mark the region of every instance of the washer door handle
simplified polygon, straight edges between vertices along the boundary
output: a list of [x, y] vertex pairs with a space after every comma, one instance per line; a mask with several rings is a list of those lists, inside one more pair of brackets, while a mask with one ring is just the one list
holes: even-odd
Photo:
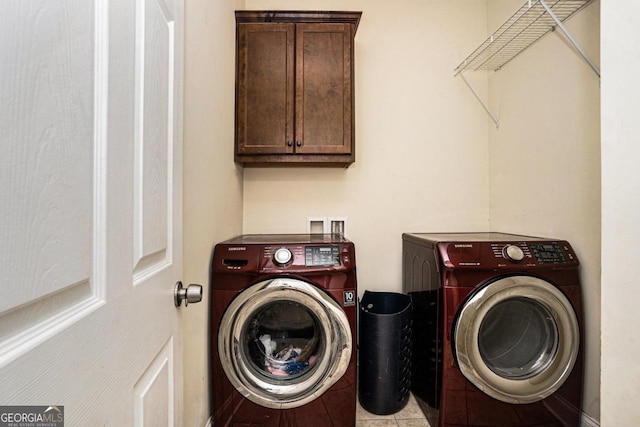
[[176, 307], [180, 307], [183, 300], [185, 301], [185, 307], [188, 306], [188, 303], [197, 303], [202, 300], [203, 290], [202, 286], [198, 284], [191, 284], [186, 288], [184, 288], [182, 282], [178, 281], [175, 286], [174, 291], [174, 302]]

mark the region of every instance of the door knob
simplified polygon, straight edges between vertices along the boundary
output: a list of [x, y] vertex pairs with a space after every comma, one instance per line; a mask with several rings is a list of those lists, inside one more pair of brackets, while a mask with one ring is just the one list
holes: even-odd
[[203, 289], [201, 285], [195, 284], [190, 284], [188, 287], [184, 288], [182, 282], [178, 281], [175, 286], [174, 291], [174, 302], [176, 307], [180, 307], [183, 300], [185, 301], [185, 307], [188, 306], [188, 303], [199, 303], [202, 299]]

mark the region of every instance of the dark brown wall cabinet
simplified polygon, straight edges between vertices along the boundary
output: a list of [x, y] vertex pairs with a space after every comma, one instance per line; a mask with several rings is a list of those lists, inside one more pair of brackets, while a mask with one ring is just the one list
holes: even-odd
[[246, 165], [270, 163], [349, 165], [355, 161], [354, 128], [354, 38], [361, 12], [334, 12], [236, 11], [237, 40], [236, 81], [236, 115], [235, 160]]

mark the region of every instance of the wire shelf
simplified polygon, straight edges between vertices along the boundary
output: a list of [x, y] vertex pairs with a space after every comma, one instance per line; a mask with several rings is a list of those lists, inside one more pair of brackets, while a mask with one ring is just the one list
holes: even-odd
[[[529, 0], [455, 69], [453, 74], [457, 75], [465, 70], [498, 70], [546, 34], [554, 30], [557, 24], [543, 6], [539, 0]], [[547, 0], [546, 3], [561, 23], [590, 3], [593, 0]]]

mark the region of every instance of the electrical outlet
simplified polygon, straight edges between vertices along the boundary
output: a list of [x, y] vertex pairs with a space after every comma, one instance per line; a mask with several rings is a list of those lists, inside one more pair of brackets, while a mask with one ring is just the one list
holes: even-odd
[[324, 217], [307, 217], [307, 233], [312, 234], [325, 234], [325, 224], [327, 219]]

